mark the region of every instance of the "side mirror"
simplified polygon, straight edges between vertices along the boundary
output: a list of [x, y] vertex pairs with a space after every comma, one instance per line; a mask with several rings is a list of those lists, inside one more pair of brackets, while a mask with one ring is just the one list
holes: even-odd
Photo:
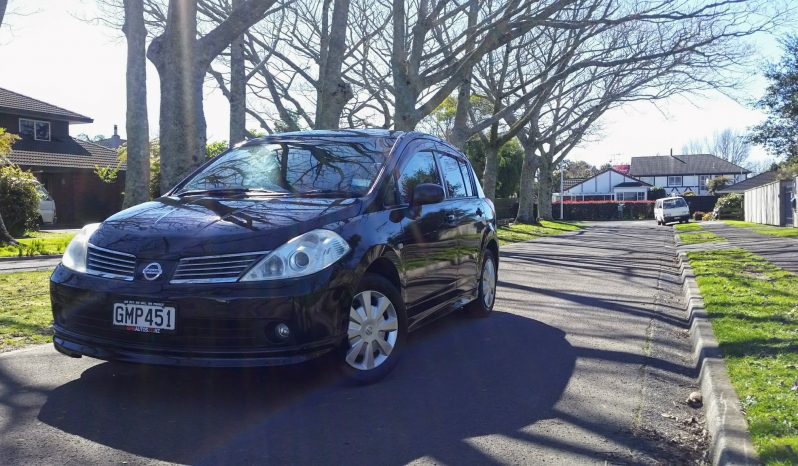
[[413, 190], [413, 196], [411, 202], [411, 206], [419, 206], [429, 204], [433, 204], [441, 202], [444, 200], [444, 191], [442, 186], [438, 184], [424, 183], [415, 186]]

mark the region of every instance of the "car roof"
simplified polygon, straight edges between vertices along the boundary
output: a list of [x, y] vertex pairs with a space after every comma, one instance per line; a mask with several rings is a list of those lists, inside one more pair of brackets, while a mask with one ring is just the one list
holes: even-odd
[[319, 130], [309, 130], [289, 132], [279, 133], [254, 140], [262, 139], [287, 138], [295, 139], [304, 138], [323, 138], [346, 137], [400, 137], [405, 132], [391, 130], [370, 128], [368, 129], [351, 129]]

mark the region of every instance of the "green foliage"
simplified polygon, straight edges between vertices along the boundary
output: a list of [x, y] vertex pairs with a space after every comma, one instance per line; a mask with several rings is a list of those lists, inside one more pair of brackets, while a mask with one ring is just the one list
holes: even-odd
[[213, 141], [206, 144], [206, 161], [219, 155], [227, 150], [229, 146], [227, 141]]
[[11, 245], [0, 248], [0, 257], [27, 257], [41, 255], [62, 255], [70, 241], [74, 236], [74, 234], [54, 234], [33, 232], [28, 232], [29, 238], [18, 239], [18, 245]]
[[[513, 139], [499, 149], [498, 158], [499, 160], [497, 178], [496, 197], [500, 198], [505, 197], [511, 197], [517, 195], [520, 189], [520, 180], [524, 154], [523, 149], [517, 139]], [[484, 143], [478, 138], [473, 138], [465, 144], [464, 152], [471, 162], [477, 175], [481, 179], [484, 172], [486, 154]]]
[[12, 146], [16, 141], [20, 139], [17, 135], [5, 132], [7, 131], [3, 128], [0, 128], [0, 164], [2, 164], [6, 156], [11, 153]]
[[718, 251], [695, 252], [688, 255], [716, 337], [728, 368], [729, 376], [741, 402], [756, 449], [763, 464], [798, 464], [798, 395], [796, 391], [798, 356], [798, 277], [778, 268], [761, 258], [739, 249]]
[[718, 219], [726, 219], [743, 220], [743, 195], [736, 193], [733, 194], [728, 194], [719, 198], [715, 206], [715, 209], [718, 213]]
[[765, 76], [769, 83], [763, 98], [757, 103], [757, 107], [767, 112], [767, 120], [753, 128], [750, 140], [755, 143], [764, 145], [768, 151], [777, 156], [784, 157], [791, 161], [798, 161], [798, 125], [794, 122], [798, 121], [798, 36], [788, 36], [783, 42], [784, 52], [780, 62], [769, 66], [765, 72]]
[[707, 182], [707, 188], [709, 192], [713, 195], [718, 191], [722, 190], [728, 186], [732, 182], [729, 178], [720, 176], [722, 177], [713, 178]]
[[0, 214], [9, 233], [13, 236], [20, 236], [27, 230], [36, 228], [38, 223], [38, 207], [40, 200], [38, 192], [36, 188], [38, 183], [35, 177], [29, 172], [25, 171], [14, 165], [0, 166]]
[[655, 186], [650, 188], [649, 187], [647, 199], [651, 201], [651, 200], [655, 201], [659, 199], [667, 197], [666, 191], [664, 188]]

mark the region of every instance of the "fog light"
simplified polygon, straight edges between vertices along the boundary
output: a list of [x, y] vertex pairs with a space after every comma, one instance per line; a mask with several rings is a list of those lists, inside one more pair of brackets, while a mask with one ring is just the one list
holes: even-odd
[[289, 327], [285, 324], [283, 323], [279, 323], [275, 328], [275, 333], [279, 338], [283, 339], [287, 339], [290, 335], [290, 331]]

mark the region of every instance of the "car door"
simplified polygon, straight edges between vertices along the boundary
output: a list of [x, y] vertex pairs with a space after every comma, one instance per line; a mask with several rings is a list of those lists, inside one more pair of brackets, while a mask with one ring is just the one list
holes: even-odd
[[413, 188], [420, 183], [432, 183], [442, 185], [439, 171], [433, 150], [420, 144], [414, 148], [409, 146], [397, 172], [397, 195], [399, 203], [407, 206], [407, 213], [402, 220], [401, 246], [401, 256], [405, 281], [405, 298], [411, 320], [415, 314], [423, 314], [451, 297], [458, 277], [457, 244], [456, 229], [451, 226], [447, 219], [445, 202], [420, 206], [411, 206]]
[[481, 225], [484, 221], [481, 204], [475, 194], [473, 183], [467, 164], [463, 158], [450, 152], [438, 152], [438, 158], [444, 183], [444, 188], [447, 198], [445, 204], [447, 222], [455, 229], [458, 242], [458, 275], [456, 288], [462, 292], [466, 292], [475, 289], [478, 278], [478, 265], [482, 233], [485, 227]]

